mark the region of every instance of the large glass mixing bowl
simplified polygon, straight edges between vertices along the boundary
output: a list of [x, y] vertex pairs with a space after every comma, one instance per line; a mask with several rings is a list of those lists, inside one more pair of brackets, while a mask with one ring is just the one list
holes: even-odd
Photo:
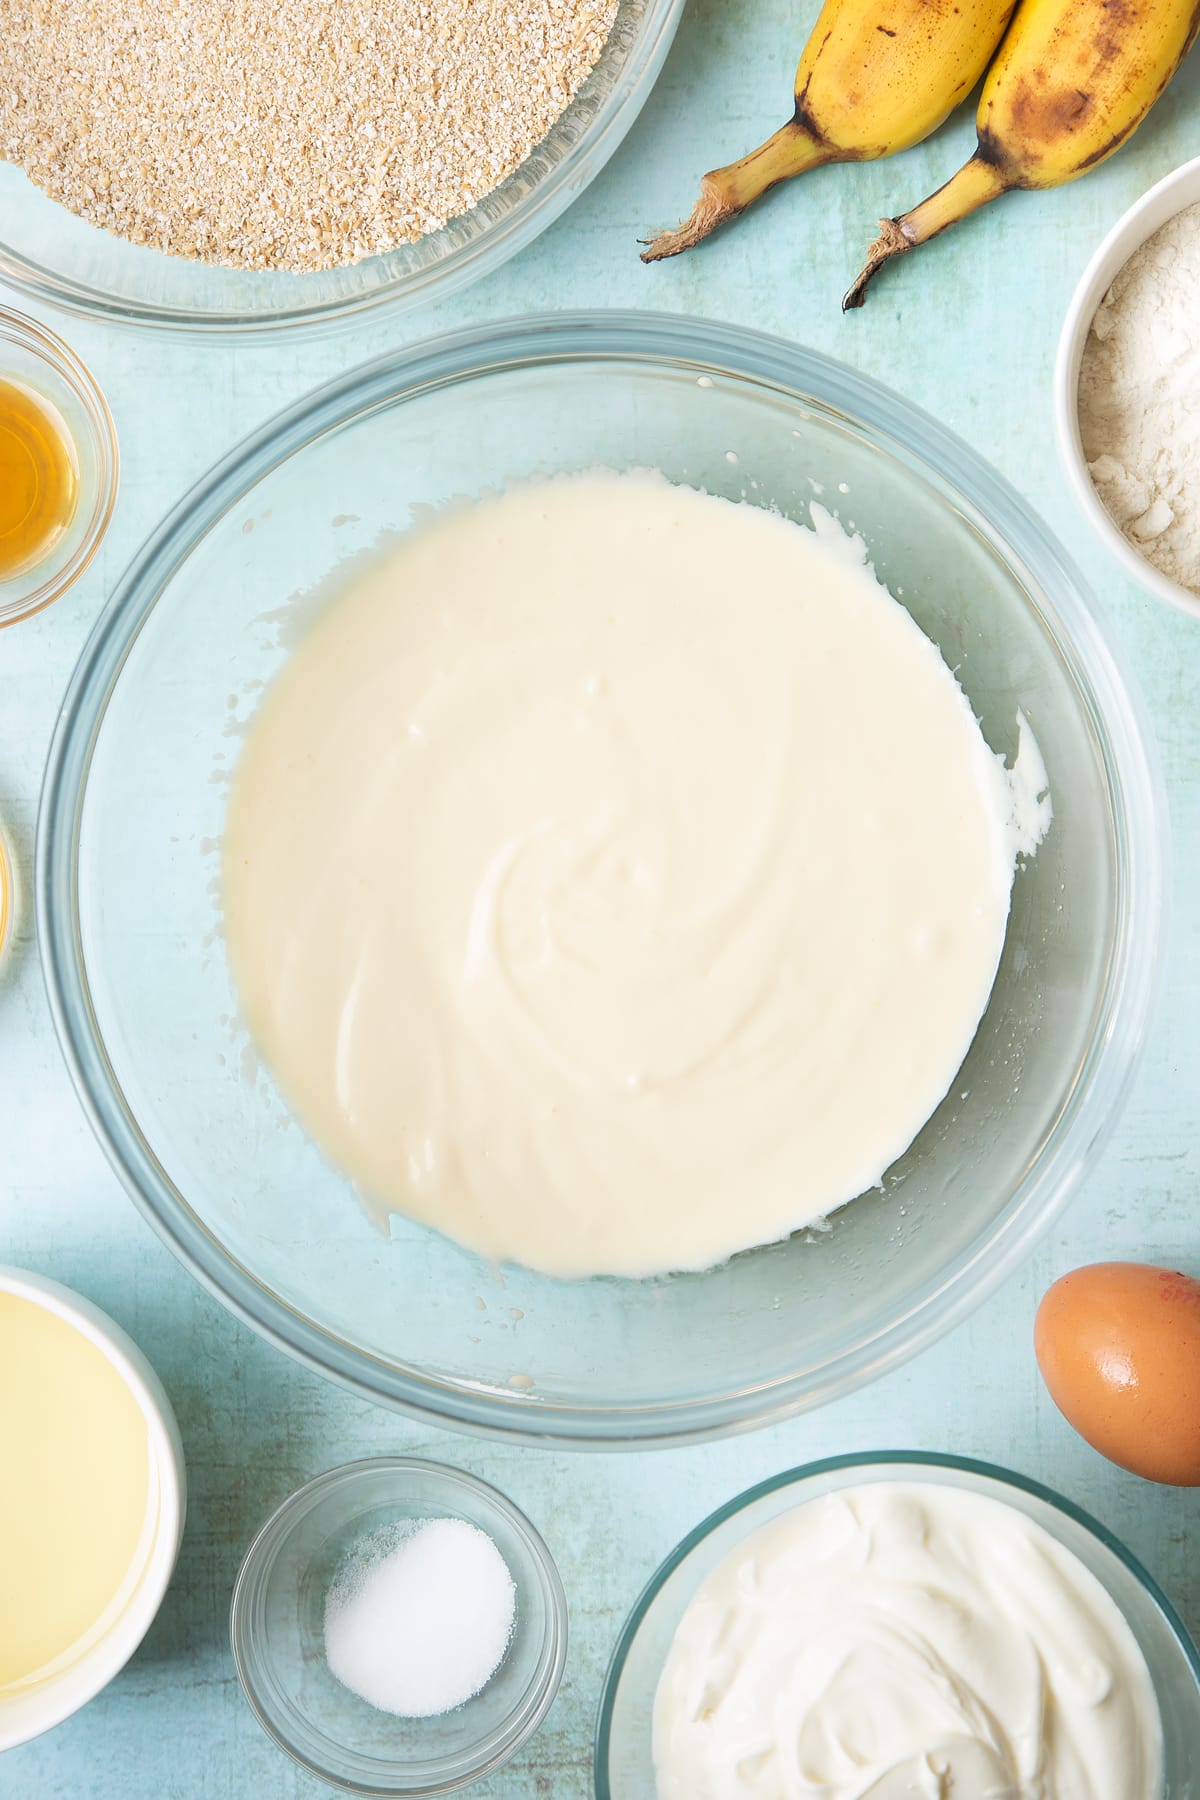
[[[1026, 1254], [1104, 1139], [1133, 1070], [1146, 1021], [1161, 930], [1165, 812], [1138, 712], [1108, 636], [1071, 566], [1028, 508], [968, 448], [887, 390], [816, 355], [741, 329], [642, 313], [541, 317], [446, 336], [365, 366], [303, 400], [235, 450], [165, 519], [120, 583], [80, 659], [51, 749], [38, 834], [38, 924], [53, 1014], [85, 1108], [128, 1190], [183, 1261], [236, 1312], [278, 1344], [362, 1393], [461, 1427], [575, 1444], [641, 1444], [698, 1438], [777, 1418], [866, 1382], [949, 1327]], [[955, 668], [995, 750], [1012, 756], [1023, 712], [1046, 760], [1056, 817], [1046, 841], [1016, 877], [1007, 942], [992, 998], [959, 1080], [887, 1181], [812, 1230], [699, 1274], [565, 1282], [487, 1265], [434, 1232], [396, 1220], [389, 1240], [372, 1227], [352, 1188], [295, 1126], [243, 1032], [222, 946], [217, 875], [227, 780], [245, 723], [313, 612], [315, 583], [430, 507], [531, 474], [600, 466], [656, 466], [673, 479], [805, 517], [814, 487], [864, 536], [877, 569]]]
[[631, 127], [655, 83], [682, 16], [684, 0], [621, 0], [616, 20], [596, 66], [576, 98], [519, 169], [470, 211], [413, 244], [334, 270], [314, 273], [250, 272], [187, 260], [121, 239], [77, 217], [36, 187], [20, 167], [0, 160], [0, 279], [39, 302], [109, 321], [226, 336], [355, 320], [382, 306], [397, 311], [443, 297], [494, 269], [548, 227], [600, 171]]

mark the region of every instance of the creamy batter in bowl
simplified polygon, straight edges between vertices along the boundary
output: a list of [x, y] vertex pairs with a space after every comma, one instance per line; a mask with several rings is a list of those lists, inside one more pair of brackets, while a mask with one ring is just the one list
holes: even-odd
[[[1135, 705], [1100, 623], [1068, 562], [1020, 503], [965, 447], [880, 388], [794, 348], [733, 329], [641, 315], [586, 315], [465, 333], [368, 365], [294, 408], [232, 455], [168, 519], [123, 581], [80, 664], [50, 761], [39, 842], [39, 927], [55, 1015], [84, 1101], [121, 1176], [178, 1253], [228, 1304], [285, 1347], [365, 1393], [469, 1427], [579, 1443], [655, 1442], [710, 1434], [814, 1404], [881, 1370], [960, 1317], [1024, 1252], [1063, 1199], [1112, 1120], [1136, 1059], [1150, 997], [1161, 913], [1161, 799]], [[390, 1243], [293, 1120], [241, 1027], [222, 942], [218, 870], [229, 773], [262, 694], [323, 605], [329, 576], [435, 508], [525, 479], [597, 468], [658, 468], [669, 480], [806, 519], [814, 497], [861, 535], [876, 571], [953, 668], [992, 750], [1013, 761], [1023, 712], [1045, 760], [1056, 820], [1039, 853], [1018, 871], [998, 979], [959, 1081], [883, 1182], [812, 1231], [695, 1274], [649, 1279], [558, 1280], [490, 1266], [422, 1226], [393, 1222]], [[313, 821], [313, 879], [329, 841]]]
[[[990, 750], [948, 665], [866, 566], [864, 546], [813, 505], [814, 528], [644, 472], [593, 471], [520, 484], [494, 498], [448, 508], [345, 583], [262, 699], [233, 772], [221, 852], [224, 944], [251, 1039], [300, 1122], [356, 1183], [384, 1227], [393, 1214], [423, 1222], [489, 1259], [568, 1278], [700, 1270], [819, 1222], [881, 1181], [946, 1095], [974, 1037], [1002, 954], [1017, 857], [1034, 853], [1052, 822], [1052, 801], [1027, 727], [1012, 772]], [[313, 820], [327, 847], [313, 869]]]
[[[994, 1794], [1005, 1799], [1191, 1800], [1200, 1730], [1200, 1656], [1170, 1604], [1125, 1548], [1093, 1520], [1051, 1491], [992, 1465], [913, 1452], [841, 1457], [786, 1472], [728, 1503], [683, 1540], [654, 1576], [628, 1619], [609, 1669], [596, 1732], [596, 1800], [779, 1794], [777, 1743], [798, 1756], [815, 1795], [891, 1797]], [[825, 1628], [806, 1642], [789, 1636], [788, 1582], [793, 1600]], [[871, 1685], [856, 1701], [855, 1681]]]

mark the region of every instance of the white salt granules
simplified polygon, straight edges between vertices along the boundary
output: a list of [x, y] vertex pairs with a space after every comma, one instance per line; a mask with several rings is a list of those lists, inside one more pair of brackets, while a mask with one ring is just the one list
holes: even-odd
[[324, 1627], [326, 1659], [334, 1678], [377, 1709], [406, 1717], [426, 1717], [451, 1711], [478, 1693], [499, 1667], [511, 1638], [515, 1612], [515, 1588], [509, 1569], [491, 1537], [462, 1519], [444, 1518], [419, 1522], [362, 1544], [343, 1568], [326, 1598]]
[[1105, 507], [1133, 546], [1165, 575], [1200, 594], [1200, 205], [1192, 205], [1173, 217], [1139, 248], [1119, 272], [1097, 310], [1083, 351], [1078, 398], [1081, 438], [1092, 478]]

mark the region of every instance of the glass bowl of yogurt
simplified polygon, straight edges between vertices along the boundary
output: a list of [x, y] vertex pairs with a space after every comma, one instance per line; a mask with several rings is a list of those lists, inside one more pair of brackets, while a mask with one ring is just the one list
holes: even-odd
[[[1160, 941], [1165, 823], [1159, 779], [1119, 653], [1074, 569], [1028, 508], [966, 446], [879, 385], [790, 345], [731, 327], [645, 314], [595, 313], [471, 329], [372, 362], [304, 400], [234, 451], [168, 517], [120, 583], [79, 664], [50, 756], [38, 839], [38, 926], [54, 1017], [85, 1108], [128, 1189], [187, 1267], [268, 1338], [362, 1394], [468, 1430], [594, 1447], [687, 1441], [786, 1416], [870, 1379], [960, 1320], [1026, 1254], [1098, 1150], [1133, 1074], [1148, 1014]], [[865, 971], [937, 954], [941, 935], [996, 914], [990, 896], [932, 882], [938, 930], [892, 905], [901, 867], [940, 868], [895, 834], [890, 776], [940, 708], [962, 753], [925, 746], [931, 794], [971, 766], [1054, 807], [1043, 841], [1008, 859], [986, 981], [928, 1104], [887, 1125], [893, 1095]], [[786, 639], [790, 559], [816, 556], [813, 525], [840, 546], [842, 574], [815, 588], [847, 619], [888, 619], [898, 654], [855, 663], [855, 633], [821, 641], [845, 698], [831, 707], [823, 663]], [[835, 1211], [787, 1210], [809, 1167], [737, 1164], [747, 1118], [761, 1150], [801, 1104], [827, 1156], [863, 1149]], [[825, 955], [790, 903], [854, 838], [863, 877]], [[384, 808], [389, 901], [377, 908], [345, 847], [361, 808], [338, 799], [346, 765], [358, 797]], [[305, 921], [306, 1002], [282, 1029], [253, 980], [289, 938], [284, 914]], [[860, 1010], [831, 1087], [817, 1057], [796, 1074], [801, 1026], [851, 991]], [[355, 680], [390, 670], [386, 701], [327, 703], [323, 643], [346, 605]], [[536, 540], [538, 493], [553, 496], [555, 561], [533, 557], [486, 617], [469, 578]], [[936, 992], [917, 978], [885, 1039], [908, 1080]], [[397, 986], [358, 931], [363, 918], [430, 944]], [[681, 1220], [703, 1180], [707, 1234], [642, 1250], [667, 1198]], [[508, 1229], [533, 1185], [559, 1237], [518, 1257]], [[620, 569], [620, 681], [605, 678], [606, 597], [595, 571]], [[952, 811], [925, 817], [935, 852], [967, 850]], [[483, 872], [470, 905], [437, 882], [473, 856]], [[449, 1207], [445, 1174], [469, 1160], [474, 1206]], [[513, 853], [479, 859], [480, 830], [500, 818]], [[235, 877], [269, 842], [284, 850], [261, 881]], [[515, 756], [528, 717], [548, 723], [536, 755]], [[652, 762], [670, 774], [670, 807], [641, 778]], [[577, 808], [566, 778], [576, 768], [600, 804]], [[595, 1088], [605, 1101], [576, 1131], [578, 1094]], [[565, 1230], [587, 1196], [597, 1239]], [[637, 549], [654, 538], [659, 574], [647, 583]], [[686, 1120], [673, 1145], [657, 1129], [668, 1115]], [[568, 680], [578, 624], [589, 652]], [[821, 1128], [824, 1092], [844, 1129]], [[534, 766], [536, 801], [515, 815]]]
[[595, 1745], [596, 1800], [637, 1800], [782, 1791], [789, 1758], [802, 1758], [805, 1781], [830, 1798], [965, 1793], [1085, 1792], [1095, 1800], [1179, 1800], [1191, 1793], [1200, 1723], [1200, 1656], [1171, 1604], [1124, 1546], [1088, 1515], [1036, 1482], [986, 1463], [914, 1452], [847, 1455], [785, 1472], [722, 1506], [684, 1539], [657, 1571], [631, 1613], [612, 1658], [601, 1702]]

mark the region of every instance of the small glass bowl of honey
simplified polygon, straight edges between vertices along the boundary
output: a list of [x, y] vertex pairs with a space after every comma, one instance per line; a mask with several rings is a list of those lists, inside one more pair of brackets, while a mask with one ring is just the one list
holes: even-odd
[[28, 317], [0, 307], [0, 628], [32, 615], [63, 595], [91, 561], [109, 523], [116, 496], [119, 458], [115, 429], [105, 399], [87, 367], [63, 341]]

